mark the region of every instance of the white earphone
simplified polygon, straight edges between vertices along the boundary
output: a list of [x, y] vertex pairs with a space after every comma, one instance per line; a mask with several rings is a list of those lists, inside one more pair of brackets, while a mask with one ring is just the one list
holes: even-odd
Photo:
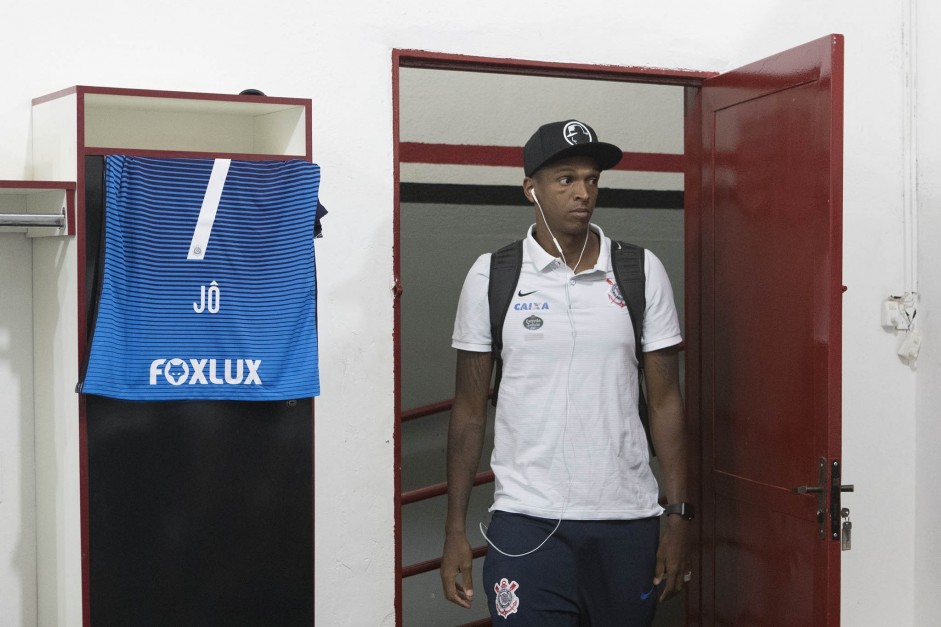
[[543, 210], [535, 192], [535, 187], [532, 187], [531, 192], [534, 201], [541, 214], [544, 223], [554, 245], [562, 257], [563, 262], [566, 262], [564, 254], [558, 241], [550, 229]]

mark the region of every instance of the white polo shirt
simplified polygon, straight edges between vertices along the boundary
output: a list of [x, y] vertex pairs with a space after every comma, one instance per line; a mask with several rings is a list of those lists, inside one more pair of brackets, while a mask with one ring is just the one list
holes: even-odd
[[[543, 250], [533, 237], [531, 227], [524, 242], [521, 275], [503, 327], [503, 371], [495, 424], [495, 445], [490, 464], [495, 476], [495, 499], [491, 509], [543, 517], [577, 520], [630, 519], [659, 515], [658, 486], [650, 468], [647, 440], [638, 415], [637, 364], [630, 316], [614, 280], [610, 257], [611, 242], [598, 226], [591, 225], [603, 243], [595, 266], [576, 275], [560, 260]], [[468, 273], [461, 293], [452, 341], [453, 348], [476, 352], [491, 351], [488, 296], [490, 253], [480, 256]], [[648, 250], [645, 257], [646, 305], [642, 342], [645, 353], [678, 344], [681, 337], [670, 281], [660, 260]]]

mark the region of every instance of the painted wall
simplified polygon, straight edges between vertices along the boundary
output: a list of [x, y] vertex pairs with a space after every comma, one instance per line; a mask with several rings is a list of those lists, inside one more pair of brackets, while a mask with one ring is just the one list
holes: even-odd
[[917, 131], [917, 150], [918, 288], [921, 298], [916, 327], [924, 337], [923, 349], [918, 359], [916, 425], [916, 477], [914, 542], [915, 546], [915, 625], [926, 625], [936, 622], [941, 614], [941, 595], [936, 594], [941, 578], [941, 529], [937, 523], [939, 514], [938, 483], [941, 478], [941, 460], [937, 446], [941, 439], [941, 385], [941, 346], [937, 343], [941, 335], [941, 322], [937, 313], [941, 310], [941, 267], [938, 244], [941, 240], [941, 124], [937, 114], [941, 107], [941, 56], [927, 29], [928, 25], [941, 25], [941, 6], [928, 0], [919, 0], [916, 7], [918, 20], [921, 25], [912, 44], [915, 55], [917, 94], [915, 127]]
[[35, 473], [33, 425], [31, 286], [30, 263], [32, 246], [23, 234], [3, 232], [0, 236], [0, 309], [0, 617], [12, 625], [34, 626], [37, 620], [36, 559]]
[[[442, 3], [429, 0], [326, 3], [278, 2], [261, 11], [256, 4], [211, 1], [132, 4], [98, 0], [81, 3], [50, 2], [14, 3], [4, 7], [4, 35], [0, 42], [5, 87], [0, 95], [0, 179], [29, 176], [30, 99], [75, 84], [234, 93], [253, 86], [272, 94], [313, 98], [315, 159], [323, 165], [322, 198], [330, 210], [318, 251], [322, 346], [323, 394], [317, 404], [316, 474], [317, 622], [332, 625], [390, 625], [393, 619], [392, 383], [392, 166], [391, 49], [414, 48], [487, 56], [569, 62], [725, 70], [835, 31], [846, 35], [845, 210], [844, 427], [845, 479], [858, 487], [847, 499], [855, 522], [853, 551], [844, 555], [843, 624], [856, 626], [921, 625], [938, 614], [938, 505], [936, 500], [938, 376], [937, 323], [932, 321], [941, 255], [933, 245], [940, 233], [936, 121], [920, 120], [921, 192], [921, 320], [926, 338], [918, 371], [905, 367], [895, 355], [898, 338], [879, 327], [879, 302], [905, 288], [903, 202], [907, 189], [904, 175], [906, 68], [902, 37], [908, 3], [846, 0], [699, 1], [642, 4], [602, 0], [584, 8], [557, 1]], [[29, 434], [32, 355], [18, 347], [29, 334], [29, 243], [6, 234], [0, 238], [0, 449], [4, 450], [0, 518], [0, 609], [25, 625], [35, 624], [36, 611], [29, 568], [31, 511]], [[939, 55], [937, 9], [924, 0], [913, 0], [921, 13], [919, 58], [927, 69]], [[920, 82], [924, 105], [938, 102], [937, 77]], [[70, 599], [80, 587], [78, 571], [66, 573]], [[71, 611], [62, 625], [78, 625], [81, 617]]]

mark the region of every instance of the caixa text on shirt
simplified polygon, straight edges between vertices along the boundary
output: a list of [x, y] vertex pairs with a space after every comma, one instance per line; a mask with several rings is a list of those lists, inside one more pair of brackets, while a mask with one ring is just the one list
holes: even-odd
[[243, 359], [229, 359], [219, 360], [210, 358], [202, 359], [193, 359], [173, 358], [169, 359], [156, 359], [151, 362], [149, 381], [150, 385], [157, 385], [161, 375], [171, 385], [178, 386], [186, 384], [191, 385], [263, 385], [258, 371], [263, 360]]

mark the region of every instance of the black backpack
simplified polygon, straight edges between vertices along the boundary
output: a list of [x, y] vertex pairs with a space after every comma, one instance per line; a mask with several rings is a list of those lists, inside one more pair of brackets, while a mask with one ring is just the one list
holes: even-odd
[[[612, 267], [616, 283], [628, 309], [634, 332], [638, 372], [639, 393], [638, 409], [648, 442], [652, 449], [648, 412], [643, 382], [644, 372], [641, 339], [646, 302], [645, 293], [644, 249], [633, 244], [613, 240], [611, 249]], [[490, 268], [490, 279], [488, 291], [493, 357], [496, 369], [492, 402], [496, 406], [502, 372], [502, 332], [504, 321], [518, 283], [522, 265], [523, 240], [518, 240], [492, 253]]]

